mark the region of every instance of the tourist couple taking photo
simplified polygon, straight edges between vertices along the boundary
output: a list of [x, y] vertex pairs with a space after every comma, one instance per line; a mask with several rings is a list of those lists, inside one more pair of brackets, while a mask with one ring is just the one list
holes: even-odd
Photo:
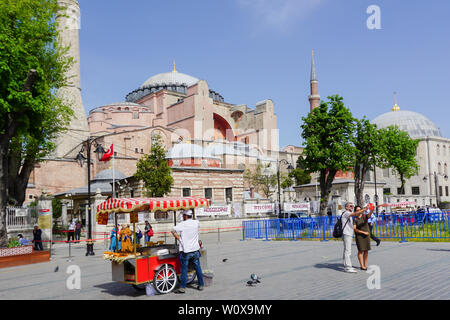
[[343, 254], [344, 264], [344, 271], [350, 273], [357, 273], [356, 269], [352, 267], [351, 256], [351, 250], [353, 235], [355, 235], [356, 244], [358, 249], [358, 258], [361, 270], [367, 270], [368, 266], [367, 264], [368, 260], [368, 251], [371, 250], [370, 241], [371, 237], [377, 243], [377, 247], [381, 241], [373, 236], [371, 230], [371, 226], [374, 222], [372, 215], [375, 208], [374, 206], [370, 204], [363, 208], [356, 206], [353, 203], [349, 202], [345, 206], [345, 210], [341, 216], [341, 221], [343, 228], [343, 236], [344, 250]]

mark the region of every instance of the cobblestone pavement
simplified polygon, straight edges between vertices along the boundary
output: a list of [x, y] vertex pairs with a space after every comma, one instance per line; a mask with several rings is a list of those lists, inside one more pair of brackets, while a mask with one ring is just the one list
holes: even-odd
[[[93, 299], [172, 300], [190, 299], [201, 300], [286, 300], [319, 299], [375, 299], [379, 300], [406, 299], [450, 299], [450, 243], [412, 242], [401, 243], [395, 242], [382, 242], [378, 248], [373, 244], [369, 257], [369, 265], [377, 265], [380, 269], [380, 289], [368, 290], [367, 283], [371, 274], [358, 269], [356, 274], [344, 273], [342, 267], [342, 243], [338, 241], [321, 242], [317, 241], [263, 241], [257, 240], [241, 241], [241, 232], [222, 232], [219, 239], [218, 234], [202, 234], [201, 238], [207, 250], [208, 268], [216, 273], [212, 285], [200, 292], [193, 288], [188, 288], [186, 294], [182, 295], [172, 293], [148, 297], [143, 291], [137, 291], [129, 285], [111, 281], [111, 264], [101, 258], [105, 243], [96, 243], [95, 248], [96, 256], [85, 257], [86, 247], [82, 244], [75, 245], [72, 249], [73, 261], [68, 261], [68, 249], [66, 244], [57, 244], [50, 262], [24, 266], [0, 269], [0, 299], [44, 299], [57, 300], [62, 299], [85, 300]], [[69, 265], [78, 265], [81, 270], [81, 289], [67, 290], [66, 281], [69, 276], [66, 272]], [[261, 283], [254, 286], [246, 286], [252, 272], [261, 277]], [[355, 267], [359, 267], [356, 256], [356, 245], [352, 249], [352, 259]], [[58, 265], [59, 271], [54, 271]]]

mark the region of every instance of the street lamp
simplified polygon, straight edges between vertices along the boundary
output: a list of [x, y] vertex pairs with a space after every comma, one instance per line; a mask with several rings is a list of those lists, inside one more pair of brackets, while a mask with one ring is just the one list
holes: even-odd
[[[77, 155], [75, 159], [82, 168], [85, 160], [87, 161], [88, 194], [88, 234], [87, 249], [86, 256], [91, 255], [95, 255], [93, 248], [92, 235], [91, 199], [91, 190], [90, 185], [91, 181], [90, 177], [91, 157], [91, 148], [93, 144], [95, 147], [94, 153], [97, 153], [98, 160], [101, 160], [105, 153], [104, 148], [95, 140], [98, 138], [94, 138], [89, 137], [83, 144], [81, 151]], [[87, 157], [84, 156], [85, 150]]]
[[277, 175], [278, 193], [278, 202], [279, 214], [281, 214], [281, 198], [280, 179], [280, 167], [281, 163], [285, 163], [287, 165], [287, 169], [290, 174], [294, 168], [287, 160], [283, 159], [277, 161]]

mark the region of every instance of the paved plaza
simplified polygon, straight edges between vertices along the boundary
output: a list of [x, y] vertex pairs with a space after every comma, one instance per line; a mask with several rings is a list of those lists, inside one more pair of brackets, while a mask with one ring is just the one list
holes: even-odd
[[[207, 250], [208, 268], [214, 271], [213, 285], [201, 292], [189, 287], [185, 295], [171, 293], [166, 295], [146, 296], [145, 291], [139, 292], [129, 285], [111, 281], [111, 263], [103, 260], [102, 255], [105, 245], [102, 241], [95, 245], [95, 256], [85, 257], [86, 245], [78, 244], [72, 248], [73, 261], [68, 261], [68, 249], [66, 244], [59, 244], [54, 247], [52, 262], [24, 266], [0, 269], [0, 299], [30, 299], [57, 300], [62, 299], [85, 300], [95, 299], [166, 300], [191, 299], [200, 300], [288, 300], [319, 299], [374, 299], [378, 300], [407, 299], [450, 299], [450, 243], [414, 242], [382, 242], [379, 247], [373, 246], [369, 256], [369, 265], [377, 265], [380, 269], [380, 289], [368, 289], [367, 282], [371, 274], [360, 270], [355, 274], [344, 273], [342, 267], [342, 243], [338, 241], [269, 241], [255, 240], [241, 241], [242, 236], [240, 232], [221, 232], [220, 239], [216, 233], [202, 234], [201, 238]], [[81, 289], [67, 289], [66, 282], [69, 276], [66, 272], [69, 265], [78, 265], [81, 270]], [[261, 277], [261, 283], [254, 286], [246, 286], [252, 272]], [[352, 258], [354, 266], [359, 266], [356, 256], [356, 245], [352, 249]]]

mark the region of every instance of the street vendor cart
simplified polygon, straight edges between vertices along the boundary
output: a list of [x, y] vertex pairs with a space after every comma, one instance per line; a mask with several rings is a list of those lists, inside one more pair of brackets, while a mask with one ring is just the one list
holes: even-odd
[[[163, 294], [171, 292], [175, 289], [181, 270], [177, 240], [173, 238], [175, 243], [167, 243], [163, 241], [149, 242], [142, 246], [136, 244], [136, 237], [135, 226], [138, 221], [138, 212], [145, 212], [153, 213], [158, 212], [168, 212], [173, 211], [173, 221], [176, 226], [177, 211], [184, 210], [192, 210], [195, 220], [195, 209], [210, 206], [210, 200], [205, 198], [189, 197], [181, 198], [112, 198], [97, 206], [97, 224], [106, 225], [112, 220], [115, 226], [115, 232], [118, 232], [117, 214], [129, 214], [130, 221], [133, 225], [132, 236], [133, 241], [131, 250], [122, 248], [104, 252], [104, 259], [112, 262], [112, 280], [133, 285], [137, 289], [145, 289], [145, 284], [152, 283], [158, 293]], [[201, 244], [201, 254], [200, 263], [203, 270], [207, 269], [206, 250]], [[196, 276], [195, 270], [190, 266], [188, 270], [188, 283], [192, 282]]]

